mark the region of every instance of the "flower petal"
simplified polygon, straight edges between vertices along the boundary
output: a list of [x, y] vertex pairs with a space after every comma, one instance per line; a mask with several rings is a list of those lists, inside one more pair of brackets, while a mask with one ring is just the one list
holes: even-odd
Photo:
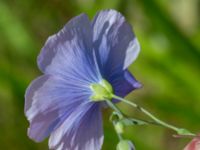
[[94, 55], [94, 51], [92, 49], [92, 29], [91, 24], [86, 14], [82, 14], [74, 18], [67, 23], [63, 28], [63, 29], [56, 34], [48, 38], [38, 58], [38, 65], [41, 71], [46, 74], [50, 74], [62, 76], [69, 79], [72, 78], [76, 78], [81, 80], [90, 82], [98, 81], [99, 74], [97, 69], [95, 65]]
[[78, 83], [79, 81], [68, 80], [68, 81], [61, 78], [50, 75], [43, 75], [32, 82], [28, 88], [26, 92], [25, 99], [25, 113], [27, 117], [30, 122], [30, 127], [28, 133], [30, 137], [36, 141], [42, 141], [46, 137], [47, 137], [52, 130], [61, 123], [63, 122], [64, 118], [69, 115], [73, 111], [74, 107], [76, 107], [82, 103], [88, 100], [91, 95], [91, 92], [89, 88], [86, 88], [86, 85]]
[[200, 150], [200, 135], [199, 135], [193, 139], [192, 140], [189, 144], [186, 145], [186, 148], [185, 146], [183, 150]]
[[93, 21], [93, 41], [95, 46], [93, 47], [95, 48], [98, 62], [103, 75], [105, 76], [109, 76], [115, 74], [117, 74], [127, 68], [137, 57], [139, 53], [140, 47], [138, 42], [133, 32], [131, 27], [126, 21], [124, 17], [118, 12], [114, 10], [107, 10], [105, 11], [100, 11], [96, 16]]
[[119, 96], [123, 97], [130, 93], [132, 91], [136, 89], [141, 88], [142, 85], [134, 78], [128, 70], [127, 70], [122, 73], [122, 74], [114, 76], [111, 78], [110, 78], [109, 82], [113, 85], [114, 91], [117, 96]]
[[92, 103], [87, 103], [89, 104], [83, 104], [78, 108], [65, 120], [63, 124], [52, 133], [49, 140], [49, 145], [50, 149], [65, 150], [100, 150], [103, 142], [103, 141], [102, 121], [101, 116], [100, 105]]

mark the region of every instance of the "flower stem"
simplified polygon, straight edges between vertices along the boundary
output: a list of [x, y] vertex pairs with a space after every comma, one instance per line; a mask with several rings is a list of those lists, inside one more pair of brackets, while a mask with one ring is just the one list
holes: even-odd
[[117, 113], [118, 118], [119, 120], [126, 119], [127, 119], [133, 123], [131, 124], [138, 125], [147, 125], [151, 124], [154, 125], [158, 125], [158, 124], [157, 122], [142, 120], [137, 118], [137, 119], [132, 117], [128, 117], [123, 113], [121, 111], [112, 101], [108, 100], [106, 100], [107, 103], [109, 107], [113, 109], [115, 113]]
[[[117, 113], [120, 118], [120, 119], [124, 118], [124, 116], [117, 106], [114, 105], [110, 100], [106, 100], [107, 104]], [[123, 138], [122, 135], [117, 132], [116, 132], [118, 137], [120, 141], [124, 139]], [[113, 119], [112, 122], [112, 123], [114, 127], [116, 123]]]
[[120, 119], [124, 117], [123, 113], [120, 111], [120, 109], [109, 100], [106, 100], [106, 101], [109, 106], [110, 107], [116, 112], [117, 112], [120, 117]]
[[185, 129], [179, 128], [178, 128], [163, 121], [159, 119], [152, 114], [150, 112], [136, 104], [125, 99], [115, 95], [111, 95], [114, 96], [112, 97], [118, 100], [123, 101], [123, 102], [128, 104], [134, 107], [139, 111], [143, 113], [149, 117], [158, 124], [164, 127], [171, 129], [175, 131], [180, 135], [194, 135], [194, 134]]
[[[114, 127], [115, 127], [116, 123], [121, 120], [126, 119], [132, 122], [131, 123], [131, 124], [138, 125], [142, 125], [153, 124], [155, 125], [156, 123], [155, 122], [151, 122], [138, 119], [132, 118], [127, 118], [125, 114], [123, 114], [119, 108], [111, 101], [110, 100], [106, 100], [107, 103], [109, 107], [113, 109], [115, 113], [117, 113], [118, 118], [117, 120], [109, 119], [111, 120]], [[122, 134], [117, 132], [116, 130], [116, 132], [118, 136], [119, 140], [123, 140]]]

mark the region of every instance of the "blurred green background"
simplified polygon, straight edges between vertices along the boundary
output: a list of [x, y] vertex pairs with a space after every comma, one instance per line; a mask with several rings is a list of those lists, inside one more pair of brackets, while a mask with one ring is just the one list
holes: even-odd
[[[0, 149], [17, 150], [47, 150], [47, 140], [42, 143], [35, 143], [28, 138], [26, 132], [27, 132], [28, 124], [23, 112], [24, 102], [24, 92], [29, 83], [40, 74], [36, 64], [36, 58], [47, 37], [55, 33], [71, 18], [83, 12], [88, 14], [92, 18], [98, 10], [106, 8], [114, 8], [124, 14], [129, 22], [133, 25], [134, 30], [141, 44], [142, 49], [139, 57], [130, 69], [137, 79], [143, 83], [143, 88], [131, 93], [128, 98], [143, 106], [164, 120], [180, 127], [185, 127], [196, 133], [200, 132], [200, 0], [64, 0], [51, 0], [47, 1], [35, 0], [1, 0], [0, 3]], [[176, 139], [171, 136], [174, 132], [160, 127], [146, 126], [128, 127], [125, 136], [135, 142], [137, 150], [181, 150], [187, 143], [190, 139]], [[103, 146], [103, 150], [114, 150], [118, 140], [111, 124], [108, 120], [110, 110], [104, 110], [104, 119], [105, 141]], [[144, 117], [128, 106], [123, 104], [118, 104], [126, 113], [133, 116]]]

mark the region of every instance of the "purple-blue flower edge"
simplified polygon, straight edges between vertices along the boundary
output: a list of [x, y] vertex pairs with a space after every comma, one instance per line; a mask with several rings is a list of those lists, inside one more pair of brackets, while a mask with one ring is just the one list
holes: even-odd
[[56, 34], [48, 38], [37, 59], [38, 67], [42, 71], [43, 75], [35, 79], [28, 87], [25, 94], [25, 114], [30, 123], [28, 131], [28, 136], [36, 142], [40, 142], [49, 136], [49, 148], [59, 150], [100, 150], [103, 142], [103, 135], [101, 111], [103, 102], [95, 102], [90, 100], [91, 92], [90, 85], [94, 83], [98, 83], [103, 79], [107, 80], [112, 86], [116, 95], [123, 97], [135, 89], [140, 88], [140, 84], [130, 73], [127, 69], [130, 64], [136, 59], [140, 51], [140, 47], [131, 27], [120, 13], [114, 10], [105, 10], [97, 13], [94, 19], [91, 22], [86, 14], [82, 14], [72, 19]]

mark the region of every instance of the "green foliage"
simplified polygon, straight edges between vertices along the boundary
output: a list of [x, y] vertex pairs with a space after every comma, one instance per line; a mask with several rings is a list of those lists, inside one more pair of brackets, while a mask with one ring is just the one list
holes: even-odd
[[[139, 57], [134, 64], [130, 67], [130, 71], [134, 74], [137, 79], [143, 83], [144, 87], [130, 94], [128, 97], [146, 108], [161, 118], [175, 125], [192, 130], [198, 134], [200, 121], [200, 85], [200, 68], [200, 25], [198, 5], [200, 1], [196, 0], [187, 1], [183, 0], [176, 2], [172, 0], [73, 0], [62, 1], [58, 0], [47, 1], [31, 0], [27, 1], [23, 0], [19, 1], [8, 0], [4, 0], [0, 2], [0, 110], [0, 149], [19, 150], [42, 150], [47, 149], [47, 142], [39, 143], [32, 142], [27, 136], [28, 123], [24, 115], [24, 92], [30, 81], [41, 74], [37, 68], [36, 63], [36, 57], [48, 36], [58, 31], [70, 18], [83, 12], [87, 13], [91, 18], [95, 15], [96, 11], [107, 8], [113, 8], [122, 12], [133, 26], [136, 34], [141, 44], [142, 49]], [[174, 133], [166, 129], [150, 126], [135, 126], [127, 129], [126, 136], [133, 141], [138, 150], [157, 150], [182, 149], [187, 141], [173, 138], [172, 135]], [[110, 150], [115, 149], [118, 142], [112, 125], [109, 121], [109, 111], [104, 111], [104, 120], [105, 140], [103, 150]], [[142, 117], [134, 110], [122, 104], [119, 104], [127, 114], [132, 114], [133, 116]]]

